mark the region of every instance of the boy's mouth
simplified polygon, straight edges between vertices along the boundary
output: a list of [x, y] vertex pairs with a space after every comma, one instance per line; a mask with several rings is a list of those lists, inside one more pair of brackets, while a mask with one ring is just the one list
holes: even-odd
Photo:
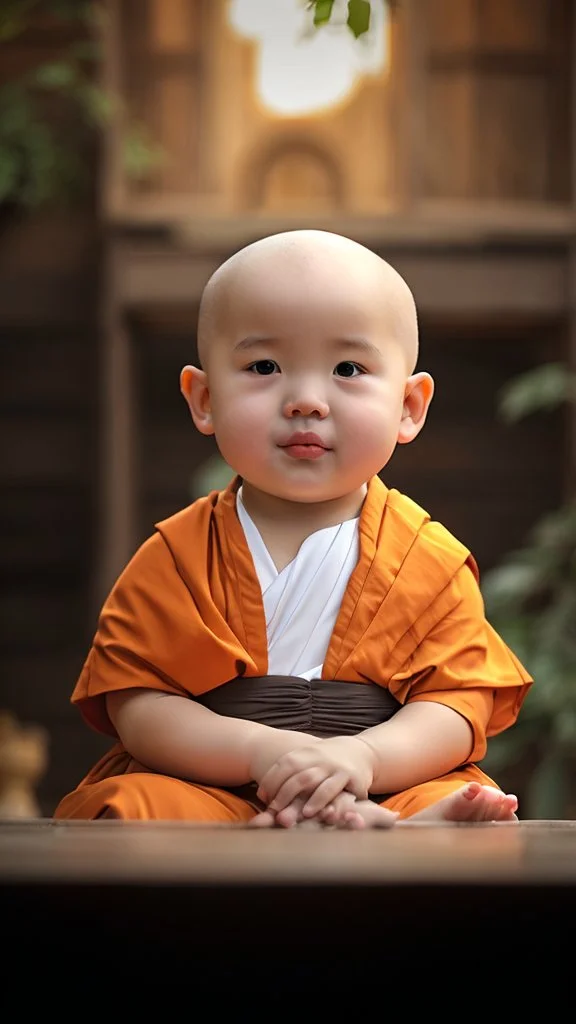
[[331, 450], [316, 433], [308, 432], [296, 432], [279, 445], [290, 457], [298, 459], [316, 459], [322, 457], [326, 452]]

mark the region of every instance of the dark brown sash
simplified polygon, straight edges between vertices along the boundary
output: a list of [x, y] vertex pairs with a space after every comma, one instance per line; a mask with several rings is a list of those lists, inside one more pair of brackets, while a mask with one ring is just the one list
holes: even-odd
[[402, 705], [387, 690], [373, 683], [361, 683], [338, 680], [313, 679], [309, 681], [300, 677], [286, 676], [264, 676], [260, 677], [238, 677], [216, 688], [196, 699], [209, 709], [221, 715], [253, 721], [273, 727], [306, 732], [319, 737], [355, 734], [390, 719]]

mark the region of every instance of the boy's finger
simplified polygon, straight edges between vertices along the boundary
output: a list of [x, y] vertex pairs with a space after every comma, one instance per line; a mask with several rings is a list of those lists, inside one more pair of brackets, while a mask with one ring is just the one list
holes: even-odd
[[338, 795], [344, 791], [349, 780], [349, 774], [343, 771], [339, 771], [327, 778], [321, 783], [317, 787], [308, 799], [303, 808], [303, 815], [306, 817], [312, 817], [322, 811], [326, 806], [334, 801]]
[[275, 815], [268, 811], [264, 811], [257, 814], [247, 822], [248, 827], [253, 828], [272, 828], [276, 826]]
[[295, 774], [282, 783], [268, 804], [268, 809], [277, 813], [293, 802], [298, 795], [303, 794], [307, 796], [316, 790], [326, 777], [326, 771], [321, 768], [303, 770]]
[[302, 814], [302, 808], [306, 798], [304, 797], [297, 797], [294, 801], [276, 815], [275, 818], [278, 825], [285, 828], [290, 828], [304, 820]]

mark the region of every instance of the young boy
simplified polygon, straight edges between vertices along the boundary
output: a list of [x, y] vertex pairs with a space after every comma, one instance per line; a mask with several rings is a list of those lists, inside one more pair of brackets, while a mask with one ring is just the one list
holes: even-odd
[[371, 251], [350, 239], [320, 231], [292, 231], [259, 240], [229, 258], [207, 282], [199, 311], [198, 348], [201, 367], [185, 366], [180, 385], [198, 431], [215, 437], [222, 456], [238, 476], [227, 489], [206, 496], [162, 523], [135, 554], [105, 602], [93, 644], [72, 696], [89, 725], [116, 738], [116, 745], [57, 806], [55, 818], [169, 819], [289, 827], [308, 821], [343, 828], [388, 827], [399, 818], [411, 821], [516, 820], [517, 798], [504, 792], [476, 766], [486, 753], [486, 738], [513, 725], [532, 680], [485, 619], [476, 565], [469, 551], [406, 496], [386, 488], [378, 476], [398, 445], [412, 441], [423, 427], [434, 390], [432, 377], [415, 369], [418, 352], [417, 316], [411, 291], [397, 272]]

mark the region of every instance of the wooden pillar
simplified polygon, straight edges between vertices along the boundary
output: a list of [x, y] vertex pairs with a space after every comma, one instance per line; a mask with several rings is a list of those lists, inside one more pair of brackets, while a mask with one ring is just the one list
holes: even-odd
[[424, 191], [423, 169], [426, 165], [424, 157], [426, 144], [426, 51], [425, 28], [418, 0], [402, 0], [398, 7], [392, 6], [390, 14], [392, 21], [391, 39], [395, 57], [400, 63], [393, 81], [394, 96], [393, 107], [393, 131], [398, 143], [398, 156], [395, 162], [395, 178], [393, 187], [399, 206], [409, 209], [422, 198]]
[[120, 252], [112, 240], [105, 256], [105, 272], [100, 370], [99, 437], [99, 506], [97, 519], [99, 528], [94, 584], [94, 604], [98, 610], [107, 593], [135, 549], [137, 532], [135, 453], [135, 429], [136, 411], [132, 345], [124, 309], [118, 294]]

